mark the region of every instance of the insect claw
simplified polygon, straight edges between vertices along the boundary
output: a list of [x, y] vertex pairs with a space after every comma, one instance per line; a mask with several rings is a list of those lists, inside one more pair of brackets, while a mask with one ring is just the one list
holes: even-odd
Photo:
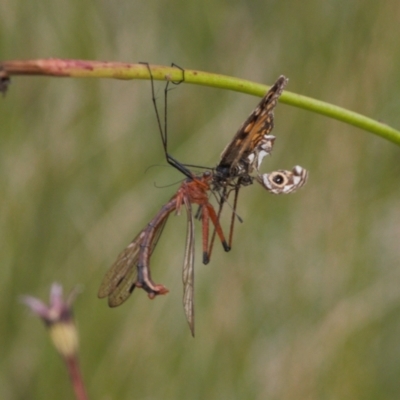
[[161, 285], [156, 285], [157, 295], [164, 295], [168, 293], [169, 293], [169, 291], [165, 286]]
[[203, 252], [203, 264], [206, 265], [210, 262], [208, 261], [210, 261], [208, 252]]
[[6, 93], [11, 82], [9, 77], [7, 73], [0, 64], [0, 92], [3, 96], [4, 97]]
[[223, 242], [222, 243], [223, 247], [226, 252], [228, 252], [232, 249], [231, 248], [225, 241]]
[[136, 282], [132, 284], [129, 289], [129, 293], [132, 293], [134, 290], [136, 286], [137, 288], [137, 286]]
[[161, 285], [157, 285], [153, 288], [155, 289], [148, 292], [148, 296], [150, 299], [154, 299], [157, 295], [163, 295], [168, 293], [169, 291], [165, 286]]

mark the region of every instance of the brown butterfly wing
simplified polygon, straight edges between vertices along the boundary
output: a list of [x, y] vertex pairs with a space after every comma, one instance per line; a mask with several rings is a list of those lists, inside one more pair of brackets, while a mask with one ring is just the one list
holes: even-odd
[[274, 109], [281, 94], [288, 81], [284, 76], [280, 76], [273, 86], [269, 90], [235, 135], [233, 139], [224, 150], [221, 155], [220, 162], [216, 168], [228, 168], [232, 171], [242, 159], [246, 159], [249, 154], [253, 153], [257, 146], [265, 135], [267, 135], [272, 131], [274, 124]]

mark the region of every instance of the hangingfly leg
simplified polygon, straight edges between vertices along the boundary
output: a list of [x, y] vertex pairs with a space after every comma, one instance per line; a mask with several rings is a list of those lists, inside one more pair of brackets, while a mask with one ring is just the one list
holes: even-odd
[[155, 95], [154, 80], [152, 72], [149, 63], [141, 63], [146, 65], [149, 72], [151, 85], [152, 99], [156, 116], [158, 126], [163, 146], [165, 156], [168, 163], [183, 174], [189, 178], [192, 178], [193, 176], [192, 172], [181, 163], [168, 153], [168, 148], [167, 125], [167, 96], [169, 84], [171, 82], [175, 84], [178, 84], [184, 81], [184, 71], [181, 67], [182, 73], [182, 80], [177, 83], [176, 82], [168, 81], [166, 86], [164, 90], [164, 129], [162, 126], [161, 120], [158, 109], [157, 104], [157, 100]]

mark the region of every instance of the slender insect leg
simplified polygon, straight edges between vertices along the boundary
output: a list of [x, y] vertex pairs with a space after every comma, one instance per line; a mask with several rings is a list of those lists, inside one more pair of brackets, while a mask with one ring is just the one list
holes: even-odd
[[229, 234], [229, 238], [228, 245], [230, 249], [232, 245], [233, 234], [234, 228], [234, 224], [237, 216], [236, 212], [238, 197], [240, 187], [238, 186], [236, 186], [234, 190], [234, 196], [233, 211], [231, 217], [231, 221]]
[[167, 125], [168, 127], [167, 120], [168, 113], [167, 110], [167, 105], [168, 103], [167, 99], [168, 93], [171, 89], [169, 88], [169, 84], [171, 83], [175, 85], [178, 85], [185, 81], [185, 70], [182, 68], [173, 63], [170, 66], [180, 69], [182, 73], [182, 78], [178, 81], [174, 81], [170, 80], [168, 76], [166, 76], [167, 82], [167, 83], [164, 90], [164, 129], [165, 147], [167, 150]]
[[181, 67], [174, 63], [171, 63], [171, 67], [174, 67], [181, 70], [182, 74], [182, 79], [178, 81], [171, 81], [173, 84], [178, 85], [185, 81], [185, 69]]
[[[220, 211], [217, 215], [212, 205], [209, 203], [203, 206], [202, 214], [203, 232], [203, 264], [208, 264], [209, 260], [210, 261], [213, 244], [215, 238], [215, 234], [218, 234], [223, 247], [225, 251], [230, 251], [230, 247], [227, 243], [221, 227], [219, 221]], [[213, 222], [214, 228], [212, 240], [208, 249], [208, 240], [209, 218]]]
[[[208, 252], [208, 256], [210, 260], [211, 256], [215, 240], [216, 234], [216, 227], [214, 226], [213, 232], [212, 234]], [[217, 216], [217, 220], [220, 221], [220, 217], [221, 217], [223, 206], [225, 202], [225, 195], [224, 193], [221, 197], [219, 204], [219, 207]]]
[[209, 213], [209, 216], [213, 224], [222, 244], [225, 251], [230, 251], [230, 248], [227, 243], [220, 224], [213, 206], [209, 203], [205, 205]]
[[[164, 128], [162, 127], [161, 120], [158, 109], [157, 104], [157, 100], [155, 95], [154, 80], [152, 72], [149, 64], [144, 62], [142, 64], [146, 65], [149, 72], [151, 85], [152, 100], [156, 116], [158, 126], [163, 146], [165, 156], [168, 163], [189, 178], [192, 178], [193, 176], [189, 169], [179, 162], [172, 156], [168, 153], [167, 140], [167, 98], [168, 86], [170, 82], [169, 80], [164, 91], [165, 100], [164, 111]], [[184, 74], [183, 79], [184, 81]]]
[[[168, 115], [167, 104], [168, 106], [167, 96], [168, 98], [168, 93], [171, 89], [169, 87], [170, 82], [171, 84], [178, 85], [185, 81], [185, 70], [177, 65], [172, 63], [171, 66], [178, 68], [182, 71], [182, 79], [178, 81], [173, 81], [168, 79], [168, 76], [166, 76], [167, 80], [167, 83], [164, 90], [164, 131], [163, 135], [164, 139], [163, 142], [165, 155], [168, 163], [181, 172], [190, 179], [194, 176], [191, 171], [169, 154], [168, 149], [168, 120], [167, 122]], [[153, 91], [153, 97], [155, 101], [154, 95]], [[154, 105], [156, 105], [153, 100]]]
[[166, 140], [164, 131], [162, 127], [161, 120], [158, 109], [157, 104], [156, 96], [155, 95], [154, 80], [152, 72], [149, 63], [145, 62], [141, 62], [141, 64], [146, 65], [147, 68], [150, 76], [151, 89], [152, 99], [153, 104], [156, 115], [157, 123], [159, 128], [159, 132], [161, 137], [164, 149], [165, 151], [166, 147]]
[[201, 218], [202, 222], [202, 236], [203, 258], [203, 264], [208, 264], [210, 260], [208, 250], [209, 225], [209, 211], [207, 207], [203, 205], [202, 210]]

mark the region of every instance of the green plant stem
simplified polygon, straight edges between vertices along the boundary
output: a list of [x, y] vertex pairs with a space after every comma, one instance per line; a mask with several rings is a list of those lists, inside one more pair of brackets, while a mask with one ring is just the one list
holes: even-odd
[[[127, 80], [134, 79], [150, 79], [147, 65], [123, 63], [65, 59], [40, 59], [36, 60], [23, 60], [5, 61], [0, 63], [0, 77], [16, 75], [39, 75], [65, 77], [75, 77], [110, 78]], [[352, 125], [375, 134], [396, 144], [400, 145], [400, 131], [370, 118], [343, 108], [324, 102], [286, 91], [285, 90], [280, 99], [282, 103], [298, 107], [324, 115]], [[194, 70], [184, 69], [184, 83], [195, 84], [226, 89], [259, 96], [263, 96], [269, 87], [242, 79]], [[178, 81], [182, 80], [182, 70], [178, 68], [155, 65], [150, 65], [154, 80], [165, 80]]]

